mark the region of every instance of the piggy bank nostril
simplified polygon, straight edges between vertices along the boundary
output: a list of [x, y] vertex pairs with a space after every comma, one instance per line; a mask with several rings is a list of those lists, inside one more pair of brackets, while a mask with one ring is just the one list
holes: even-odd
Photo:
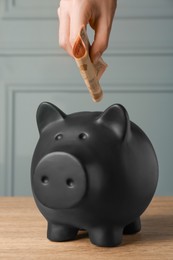
[[41, 180], [42, 184], [47, 185], [49, 182], [49, 180], [47, 176], [42, 176]]
[[70, 188], [74, 188], [74, 180], [70, 178], [69, 177], [66, 181], [66, 185]]

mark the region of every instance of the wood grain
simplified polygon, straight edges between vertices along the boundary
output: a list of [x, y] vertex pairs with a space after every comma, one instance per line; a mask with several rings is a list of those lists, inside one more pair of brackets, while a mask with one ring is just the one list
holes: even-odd
[[33, 198], [29, 197], [0, 197], [0, 259], [4, 260], [13, 259], [32, 259], [36, 260], [39, 259], [46, 260], [52, 259], [65, 260], [63, 259], [74, 260], [78, 259], [85, 260], [92, 259], [97, 260], [108, 259], [106, 260], [125, 259], [138, 259], [142, 260], [145, 259], [150, 260], [154, 259], [171, 260], [173, 259], [173, 197], [156, 197], [142, 216], [142, 228], [141, 232], [135, 235], [127, 235], [123, 237], [123, 242], [121, 246], [113, 248], [100, 248], [91, 244], [89, 240], [86, 232], [80, 232], [76, 240], [70, 242], [60, 243], [50, 242], [46, 237], [47, 224], [45, 220], [39, 212], [34, 203]]

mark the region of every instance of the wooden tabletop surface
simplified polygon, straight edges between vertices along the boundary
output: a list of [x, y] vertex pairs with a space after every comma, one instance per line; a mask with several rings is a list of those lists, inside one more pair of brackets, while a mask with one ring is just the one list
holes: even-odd
[[91, 259], [98, 260], [129, 259], [148, 260], [152, 259], [173, 260], [173, 197], [155, 197], [152, 201], [148, 208], [142, 216], [142, 229], [140, 233], [133, 235], [123, 235], [123, 242], [120, 246], [112, 248], [102, 248], [92, 245], [89, 240], [86, 232], [80, 232], [76, 241], [64, 242], [58, 243], [47, 240], [46, 235], [47, 223], [38, 210], [35, 205], [32, 197], [0, 197], [0, 259], [4, 260], [9, 259], [21, 259], [25, 260], [29, 259], [38, 260], [36, 259], [47, 260], [51, 259], [54, 260], [65, 260], [63, 259], [72, 260], [89, 260]]

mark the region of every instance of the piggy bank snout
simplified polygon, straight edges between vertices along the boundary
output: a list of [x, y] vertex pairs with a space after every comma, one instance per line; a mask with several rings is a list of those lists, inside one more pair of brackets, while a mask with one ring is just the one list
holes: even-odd
[[86, 174], [84, 169], [82, 165], [78, 159], [72, 155], [67, 153], [61, 152], [54, 152], [43, 157], [38, 164], [34, 172], [33, 178], [32, 183], [33, 181], [33, 190], [38, 200], [44, 205], [50, 208], [58, 209], [59, 208], [69, 208], [74, 206], [81, 201], [84, 196], [86, 192], [87, 187]]

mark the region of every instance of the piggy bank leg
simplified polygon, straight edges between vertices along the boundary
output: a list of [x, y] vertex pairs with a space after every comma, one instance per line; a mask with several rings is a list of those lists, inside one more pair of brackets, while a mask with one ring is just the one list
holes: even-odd
[[92, 243], [98, 246], [107, 247], [111, 247], [119, 245], [121, 243], [122, 239], [123, 228], [118, 227], [116, 228], [112, 228], [108, 227], [110, 228], [95, 228], [89, 231], [89, 236]]
[[123, 233], [126, 234], [134, 234], [140, 231], [141, 229], [141, 224], [140, 217], [138, 218], [137, 219], [126, 226], [125, 227]]
[[47, 237], [49, 240], [57, 242], [73, 240], [75, 239], [78, 231], [78, 229], [70, 226], [57, 224], [54, 224], [50, 222], [48, 222]]

